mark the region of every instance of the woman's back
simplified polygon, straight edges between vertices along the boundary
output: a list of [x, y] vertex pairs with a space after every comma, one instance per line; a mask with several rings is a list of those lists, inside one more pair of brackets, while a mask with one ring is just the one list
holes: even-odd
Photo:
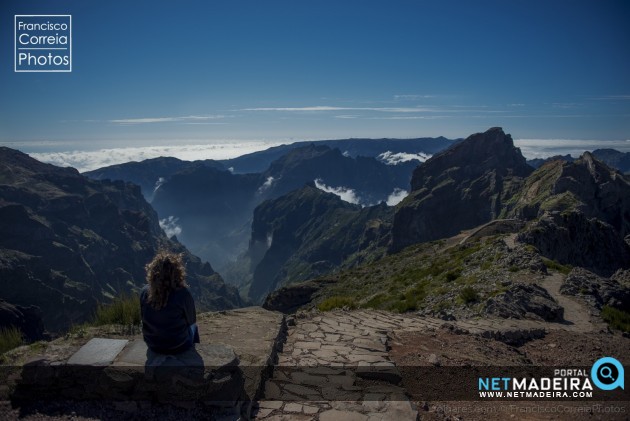
[[176, 353], [184, 351], [189, 345], [189, 327], [196, 322], [196, 317], [194, 301], [188, 289], [184, 287], [176, 289], [170, 292], [166, 305], [158, 310], [152, 307], [148, 302], [149, 286], [143, 288], [140, 296], [143, 327], [143, 335], [148, 347], [158, 353]]
[[185, 282], [185, 270], [181, 255], [160, 251], [146, 267], [147, 275], [147, 284], [143, 289], [140, 297], [144, 339], [150, 349], [159, 353], [173, 354], [185, 351], [195, 342], [199, 342], [196, 324], [196, 312], [193, 298], [189, 291]]

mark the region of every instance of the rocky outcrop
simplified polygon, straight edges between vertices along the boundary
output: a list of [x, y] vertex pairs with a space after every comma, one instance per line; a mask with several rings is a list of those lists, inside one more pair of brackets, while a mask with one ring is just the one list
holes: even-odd
[[[569, 274], [559, 290], [562, 294], [580, 297], [584, 299], [592, 308], [598, 311], [605, 305], [613, 307], [630, 313], [630, 287], [619, 282], [613, 277], [608, 279], [599, 276], [582, 268], [574, 268]], [[615, 275], [618, 279], [624, 276], [623, 272], [619, 272]]]
[[6, 148], [0, 148], [0, 246], [0, 297], [13, 304], [25, 306], [35, 305], [41, 309], [46, 330], [58, 331], [84, 321], [92, 316], [97, 304], [110, 302], [112, 298], [121, 294], [139, 290], [145, 282], [144, 267], [161, 247], [184, 254], [190, 287], [199, 309], [225, 309], [240, 306], [242, 302], [235, 288], [228, 287], [210, 265], [191, 254], [179, 243], [168, 239], [160, 227], [157, 214], [145, 200], [137, 186], [119, 181], [94, 181], [81, 176], [75, 169], [57, 167], [39, 162], [20, 152]]
[[[628, 174], [630, 173], [630, 152], [621, 152], [614, 149], [597, 149], [591, 152], [591, 154], [606, 165], [623, 173]], [[558, 155], [544, 159], [538, 158], [527, 161], [529, 165], [535, 168], [538, 168], [551, 161], [555, 161], [560, 160], [568, 162], [572, 162], [576, 160], [571, 155], [567, 154], [562, 156]]]
[[34, 341], [46, 338], [41, 310], [35, 306], [26, 306], [14, 305], [5, 301], [0, 299], [0, 329], [4, 329], [12, 327], [19, 329], [27, 341]]
[[505, 213], [510, 216], [528, 220], [538, 218], [551, 211], [579, 211], [588, 218], [596, 218], [612, 226], [622, 238], [630, 233], [630, 181], [622, 174], [606, 165], [587, 152], [574, 162], [553, 161], [542, 166], [527, 179], [524, 186], [507, 205]]
[[302, 307], [312, 302], [314, 296], [320, 289], [335, 281], [322, 278], [316, 280], [288, 285], [270, 293], [266, 298], [262, 307], [267, 310], [274, 311], [278, 311], [284, 313], [293, 313]]
[[532, 221], [527, 228], [518, 236], [518, 240], [535, 246], [542, 255], [565, 264], [585, 267], [603, 276], [610, 276], [616, 269], [630, 267], [630, 248], [624, 239], [630, 232], [630, 181], [620, 173], [610, 168], [588, 153], [573, 162], [554, 161], [546, 163], [527, 178], [524, 186], [505, 207], [504, 215]]
[[476, 227], [499, 217], [503, 204], [513, 196], [523, 184], [523, 179], [529, 175], [533, 170], [526, 162], [519, 149], [515, 148], [511, 137], [505, 134], [501, 128], [493, 128], [483, 133], [477, 133], [447, 150], [433, 157], [415, 170], [411, 182], [411, 193], [398, 207], [394, 220], [392, 249], [396, 251], [412, 244], [448, 237], [458, 233], [462, 230]]
[[548, 292], [543, 288], [533, 284], [514, 284], [509, 287], [508, 291], [489, 299], [486, 304], [486, 314], [504, 318], [527, 319], [542, 320], [552, 322], [561, 322], [563, 318], [564, 309], [558, 305]]
[[544, 256], [564, 264], [583, 267], [593, 271], [603, 276], [609, 276], [619, 268], [625, 268], [630, 266], [630, 248], [623, 240], [613, 226], [596, 218], [590, 218], [578, 211], [570, 212], [548, 212], [517, 236], [518, 241], [532, 245]]

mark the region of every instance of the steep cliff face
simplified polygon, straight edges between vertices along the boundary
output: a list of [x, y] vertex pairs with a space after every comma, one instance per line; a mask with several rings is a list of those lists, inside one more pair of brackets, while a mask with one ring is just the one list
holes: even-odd
[[480, 225], [498, 217], [504, 203], [514, 195], [523, 184], [524, 180], [533, 170], [526, 162], [519, 149], [515, 148], [511, 137], [505, 134], [501, 128], [492, 128], [485, 132], [472, 135], [460, 143], [430, 159], [414, 171], [411, 183], [411, 193], [398, 207], [394, 220], [392, 249], [396, 251], [413, 244], [451, 236], [462, 230]]
[[253, 277], [248, 297], [259, 302], [266, 294], [287, 283], [300, 281], [324, 274], [336, 269], [344, 264], [353, 264], [347, 260], [352, 258], [359, 263], [364, 256], [357, 254], [361, 252], [365, 255], [380, 248], [383, 252], [387, 243], [392, 209], [384, 205], [367, 208], [345, 202], [336, 195], [324, 192], [311, 184], [274, 200], [265, 202], [255, 209], [249, 251]]
[[144, 266], [161, 247], [185, 254], [189, 283], [200, 309], [225, 309], [242, 305], [237, 290], [228, 287], [208, 263], [203, 263], [178, 242], [169, 240], [159, 226], [157, 214], [143, 198], [139, 187], [122, 182], [94, 181], [87, 179], [71, 168], [61, 168], [41, 163], [20, 152], [6, 148], [0, 148], [0, 298], [17, 305], [35, 305], [41, 309], [46, 328], [53, 331], [67, 328], [70, 324], [82, 322], [91, 316], [98, 302], [107, 302], [114, 296], [141, 288], [144, 283]]

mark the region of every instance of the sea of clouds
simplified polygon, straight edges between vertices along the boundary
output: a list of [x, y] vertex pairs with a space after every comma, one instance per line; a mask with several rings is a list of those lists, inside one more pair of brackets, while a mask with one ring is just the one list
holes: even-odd
[[166, 146], [154, 146], [111, 148], [88, 151], [79, 150], [60, 152], [47, 152], [29, 153], [32, 157], [40, 161], [64, 167], [73, 167], [82, 172], [132, 161], [139, 161], [163, 156], [174, 157], [189, 161], [209, 159], [220, 160], [234, 158], [242, 155], [267, 149], [287, 142], [251, 141], [245, 142], [233, 142], [206, 144], [197, 144]]
[[[184, 160], [192, 160], [213, 159], [217, 160], [234, 158], [242, 155], [267, 149], [273, 146], [290, 143], [286, 141], [269, 141], [254, 140], [250, 141], [229, 141], [205, 144], [170, 145], [109, 148], [94, 150], [51, 151], [29, 153], [33, 157], [41, 161], [60, 166], [70, 166], [76, 168], [81, 172], [92, 170], [111, 165], [165, 156], [175, 157]], [[630, 140], [615, 140], [609, 141], [593, 140], [547, 139], [515, 139], [514, 144], [520, 148], [524, 156], [529, 159], [569, 154], [575, 157], [579, 156], [585, 151], [592, 151], [596, 149], [609, 148], [624, 152], [630, 152]], [[416, 159], [422, 162], [429, 158], [430, 154], [423, 154], [393, 153], [389, 152], [377, 157], [388, 164], [394, 164], [412, 159]]]
[[577, 158], [586, 151], [593, 151], [596, 149], [614, 149], [623, 152], [630, 152], [630, 140], [582, 140], [560, 139], [516, 139], [514, 142], [515, 146], [520, 148], [522, 153], [527, 159], [542, 158], [547, 158], [552, 156], [569, 154]]

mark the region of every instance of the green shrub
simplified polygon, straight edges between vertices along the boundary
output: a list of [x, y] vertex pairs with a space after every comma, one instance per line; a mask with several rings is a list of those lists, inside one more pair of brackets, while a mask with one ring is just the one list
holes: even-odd
[[112, 303], [105, 305], [100, 303], [96, 311], [93, 323], [96, 326], [111, 324], [128, 325], [139, 325], [141, 321], [140, 300], [138, 295], [133, 294], [131, 295], [122, 295], [114, 299]]
[[447, 282], [451, 282], [457, 279], [460, 275], [461, 274], [457, 271], [452, 271], [447, 273], [445, 278]]
[[602, 309], [601, 316], [609, 325], [612, 328], [620, 330], [624, 332], [630, 332], [630, 313], [620, 310], [610, 306], [605, 305]]
[[380, 308], [383, 303], [387, 300], [387, 296], [385, 294], [381, 293], [374, 296], [364, 304], [360, 307], [367, 308], [377, 309]]
[[398, 301], [392, 304], [389, 309], [396, 312], [403, 313], [417, 310], [417, 301], [412, 299], [406, 299], [404, 300]]
[[355, 302], [352, 298], [344, 296], [334, 296], [327, 299], [320, 303], [317, 307], [320, 311], [329, 311], [336, 308], [344, 308], [355, 309], [357, 306]]
[[469, 286], [467, 286], [462, 289], [459, 294], [459, 298], [461, 299], [463, 303], [467, 304], [478, 300], [479, 298], [478, 294], [475, 289]]
[[0, 329], [0, 354], [4, 353], [19, 346], [23, 345], [24, 341], [23, 336], [21, 330], [15, 327], [11, 326], [12, 327], [4, 328]]

